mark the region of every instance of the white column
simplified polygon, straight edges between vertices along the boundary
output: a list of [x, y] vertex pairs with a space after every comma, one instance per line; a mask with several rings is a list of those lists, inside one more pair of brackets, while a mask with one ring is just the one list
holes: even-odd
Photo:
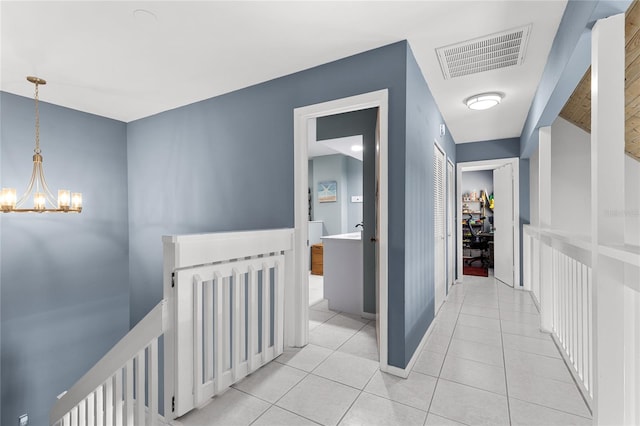
[[[539, 229], [545, 229], [551, 228], [551, 127], [541, 127], [539, 131], [538, 164], [538, 188], [539, 190], [538, 207]], [[539, 271], [541, 322], [540, 327], [542, 331], [548, 332], [552, 332], [553, 318], [552, 279], [552, 256], [551, 249], [543, 240], [539, 240]]]
[[600, 246], [624, 243], [624, 175], [624, 125], [625, 17], [623, 13], [597, 22], [592, 31], [592, 124], [591, 143], [592, 245], [594, 346], [594, 424], [610, 425], [624, 425], [624, 386], [625, 382], [624, 367], [624, 268], [616, 262], [598, 254]]

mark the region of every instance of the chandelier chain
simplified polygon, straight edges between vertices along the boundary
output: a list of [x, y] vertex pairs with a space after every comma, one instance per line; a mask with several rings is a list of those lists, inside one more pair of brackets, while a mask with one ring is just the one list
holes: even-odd
[[39, 135], [40, 131], [39, 127], [39, 89], [38, 91], [39, 86], [38, 82], [35, 82], [35, 143], [35, 147], [34, 151], [37, 155], [41, 153]]

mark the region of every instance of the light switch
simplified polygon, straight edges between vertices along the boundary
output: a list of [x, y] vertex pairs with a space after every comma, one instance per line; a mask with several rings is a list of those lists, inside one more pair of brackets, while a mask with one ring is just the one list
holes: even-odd
[[351, 196], [351, 202], [354, 203], [362, 203], [363, 201], [363, 196], [361, 195], [357, 195], [359, 196]]

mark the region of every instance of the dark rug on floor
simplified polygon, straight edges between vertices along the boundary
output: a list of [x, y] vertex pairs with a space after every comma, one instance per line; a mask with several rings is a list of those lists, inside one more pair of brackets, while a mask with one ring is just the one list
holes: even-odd
[[474, 266], [470, 266], [464, 265], [463, 268], [463, 274], [465, 275], [480, 276], [487, 277], [488, 275], [488, 268], [478, 267]]

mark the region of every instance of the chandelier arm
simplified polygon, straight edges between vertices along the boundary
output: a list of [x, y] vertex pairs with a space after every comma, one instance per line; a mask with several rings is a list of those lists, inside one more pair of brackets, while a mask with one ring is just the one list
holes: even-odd
[[42, 162], [37, 163], [38, 175], [44, 194], [45, 192], [45, 197], [52, 207], [57, 209], [57, 199], [51, 192], [48, 187], [44, 174], [43, 166]]
[[22, 206], [27, 199], [31, 195], [33, 191], [33, 187], [36, 180], [36, 173], [37, 175], [36, 167], [36, 163], [34, 162], [32, 173], [29, 184], [26, 190], [19, 200], [16, 203], [16, 208], [18, 208]]

